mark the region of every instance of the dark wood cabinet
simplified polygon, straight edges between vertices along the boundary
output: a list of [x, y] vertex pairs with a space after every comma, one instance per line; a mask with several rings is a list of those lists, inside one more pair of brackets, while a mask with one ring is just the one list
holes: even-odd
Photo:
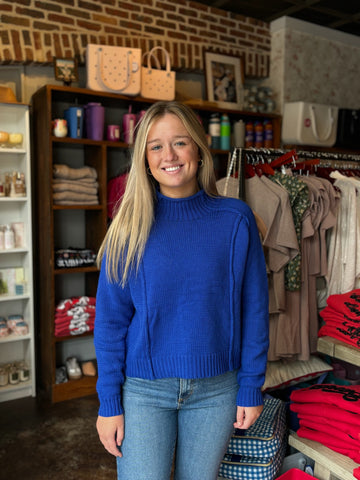
[[[58, 302], [66, 298], [84, 295], [95, 296], [97, 287], [98, 271], [96, 266], [76, 268], [57, 268], [55, 262], [55, 252], [57, 248], [88, 248], [97, 251], [105, 235], [108, 223], [107, 212], [107, 188], [108, 180], [126, 169], [130, 162], [129, 146], [123, 142], [96, 141], [85, 138], [56, 137], [52, 135], [52, 121], [56, 118], [63, 118], [65, 109], [71, 106], [84, 106], [91, 102], [98, 102], [105, 107], [105, 125], [112, 124], [121, 125], [123, 113], [127, 113], [130, 105], [134, 114], [146, 108], [155, 101], [145, 99], [92, 91], [87, 89], [45, 85], [32, 96], [33, 174], [35, 197], [34, 226], [35, 240], [36, 306], [38, 323], [37, 327], [38, 337], [37, 353], [38, 363], [38, 376], [41, 390], [54, 402], [95, 393], [96, 377], [83, 377], [79, 380], [72, 380], [65, 383], [56, 383], [56, 368], [64, 364], [67, 356], [77, 356], [81, 362], [95, 356], [91, 333], [74, 336], [55, 337], [54, 322], [55, 310]], [[85, 166], [93, 167], [97, 172], [99, 205], [77, 205], [61, 206], [53, 203], [53, 165], [63, 163], [74, 168]], [[274, 147], [280, 147], [280, 117], [276, 115], [266, 115], [218, 109], [217, 112], [227, 111], [232, 119], [249, 118], [270, 119], [273, 123]], [[195, 104], [189, 104], [206, 120], [214, 110], [213, 106]], [[212, 152], [222, 159], [225, 173], [228, 152], [222, 151]]]

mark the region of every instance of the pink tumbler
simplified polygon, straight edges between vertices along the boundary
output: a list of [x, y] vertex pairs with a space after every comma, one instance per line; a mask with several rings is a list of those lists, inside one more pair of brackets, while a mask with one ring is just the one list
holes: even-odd
[[123, 115], [122, 126], [124, 141], [124, 142], [130, 144], [128, 145], [132, 145], [134, 142], [135, 134], [136, 118], [136, 114], [132, 114], [132, 107], [130, 104], [129, 108], [128, 113]]

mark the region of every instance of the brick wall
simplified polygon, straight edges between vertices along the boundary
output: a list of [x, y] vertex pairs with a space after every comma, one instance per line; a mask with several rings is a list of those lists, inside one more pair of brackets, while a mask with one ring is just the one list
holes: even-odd
[[270, 32], [268, 24], [251, 18], [237, 15], [188, 0], [8, 0], [0, 0], [0, 64], [12, 64], [51, 63], [54, 57], [77, 57], [80, 64], [84, 63], [86, 44], [92, 43], [136, 47], [146, 51], [155, 45], [162, 45], [170, 52], [174, 69], [181, 71], [203, 71], [203, 49], [237, 56], [242, 55], [245, 61], [245, 74], [250, 77], [266, 77], [269, 73], [270, 47]]

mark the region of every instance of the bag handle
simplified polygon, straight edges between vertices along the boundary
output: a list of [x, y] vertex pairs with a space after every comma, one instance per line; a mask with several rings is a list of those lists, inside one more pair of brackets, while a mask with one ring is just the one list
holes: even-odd
[[[237, 149], [235, 148], [232, 153], [232, 155], [229, 151], [228, 160], [228, 165], [227, 172], [224, 189], [223, 196], [227, 196], [229, 181], [230, 177], [235, 174], [238, 169], [238, 190], [239, 188], [239, 176], [240, 178], [239, 166], [236, 161], [237, 159]], [[240, 163], [240, 157], [239, 159], [239, 165]], [[239, 194], [239, 189], [238, 192]]]
[[310, 109], [310, 113], [312, 122], [311, 122], [313, 133], [317, 140], [323, 142], [329, 139], [332, 133], [334, 118], [332, 114], [332, 107], [328, 107], [329, 126], [328, 130], [323, 138], [320, 138], [320, 136], [318, 132], [316, 124], [315, 107], [314, 105], [311, 105]]
[[169, 75], [170, 74], [171, 68], [170, 56], [168, 51], [164, 48], [160, 46], [157, 46], [153, 48], [148, 52], [148, 58], [147, 65], [149, 70], [153, 69], [152, 68], [151, 63], [151, 58], [156, 58], [159, 64], [158, 58], [154, 56], [154, 52], [157, 50], [161, 50], [164, 53], [166, 61], [166, 71]]
[[104, 77], [104, 61], [103, 48], [101, 47], [99, 48], [98, 49], [98, 63], [100, 70], [100, 78], [103, 83], [107, 88], [111, 90], [120, 92], [124, 90], [129, 86], [131, 77], [130, 62], [131, 50], [126, 51], [126, 75], [125, 84], [123, 87], [110, 85], [108, 81]]
[[[152, 55], [152, 59], [155, 61], [156, 67], [157, 69], [161, 70], [161, 65], [159, 60], [156, 56]], [[142, 57], [142, 64], [146, 63], [145, 62], [145, 60], [149, 55], [150, 57], [150, 50], [149, 52], [145, 52]]]

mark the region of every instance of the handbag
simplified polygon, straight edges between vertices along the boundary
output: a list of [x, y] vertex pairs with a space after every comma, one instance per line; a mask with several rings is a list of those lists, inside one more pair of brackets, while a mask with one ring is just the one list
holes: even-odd
[[338, 118], [337, 133], [336, 146], [342, 147], [355, 148], [360, 148], [360, 110], [340, 108], [338, 112]]
[[[175, 99], [175, 72], [171, 70], [170, 56], [167, 50], [162, 47], [155, 47], [148, 52], [146, 52], [145, 57], [147, 57], [147, 65], [141, 67], [141, 97], [159, 100], [163, 100], [170, 101]], [[157, 57], [153, 56], [156, 50], [160, 50], [164, 53], [166, 62], [165, 65], [165, 70], [159, 68], [152, 68], [152, 61], [154, 58], [158, 67], [160, 66]]]
[[92, 90], [115, 93], [134, 96], [139, 95], [141, 88], [141, 49], [124, 47], [88, 44], [86, 48], [86, 62], [87, 88]]
[[338, 107], [326, 105], [304, 102], [289, 102], [284, 105], [282, 128], [282, 142], [286, 144], [296, 144], [314, 146], [333, 146], [336, 140], [338, 113]]

